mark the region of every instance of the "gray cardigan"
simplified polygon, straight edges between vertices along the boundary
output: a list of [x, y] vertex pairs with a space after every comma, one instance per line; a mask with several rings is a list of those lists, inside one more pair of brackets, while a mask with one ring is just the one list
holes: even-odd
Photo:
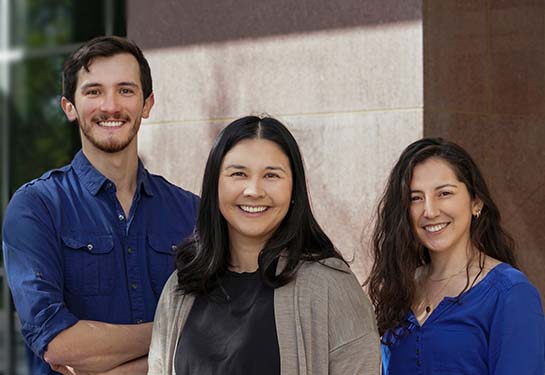
[[[282, 375], [333, 375], [380, 374], [380, 343], [372, 307], [357, 280], [348, 267], [340, 260], [331, 258], [324, 261], [328, 266], [347, 271], [343, 272], [325, 266], [316, 262], [304, 262], [299, 269], [294, 280], [284, 286], [274, 290], [274, 306]], [[174, 357], [177, 343], [194, 300], [194, 295], [185, 295], [177, 290], [177, 277], [175, 271], [168, 280], [162, 293], [156, 313], [148, 361], [149, 365], [148, 375], [175, 375], [174, 366]]]

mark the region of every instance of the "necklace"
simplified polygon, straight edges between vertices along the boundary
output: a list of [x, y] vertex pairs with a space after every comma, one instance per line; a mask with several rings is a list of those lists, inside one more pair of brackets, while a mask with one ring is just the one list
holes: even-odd
[[[440, 278], [432, 278], [428, 276], [427, 278], [429, 281], [438, 282], [444, 281], [450, 279], [455, 276], [459, 274], [464, 270], [465, 270], [467, 265], [464, 265], [462, 269], [461, 269], [457, 272], [448, 276]], [[429, 275], [429, 270], [428, 273]]]
[[466, 270], [467, 265], [463, 265], [465, 266], [457, 272], [448, 276], [442, 278], [434, 279], [429, 277], [429, 275], [430, 269], [428, 265], [428, 274], [427, 278], [429, 281], [436, 282], [441, 282], [446, 281], [446, 283], [442, 286], [438, 292], [434, 294], [433, 298], [429, 299], [430, 300], [426, 299], [426, 304], [425, 309], [426, 315], [430, 314], [432, 310], [433, 301], [435, 301], [440, 294], [444, 291], [449, 284], [453, 277], [459, 275], [465, 268]]

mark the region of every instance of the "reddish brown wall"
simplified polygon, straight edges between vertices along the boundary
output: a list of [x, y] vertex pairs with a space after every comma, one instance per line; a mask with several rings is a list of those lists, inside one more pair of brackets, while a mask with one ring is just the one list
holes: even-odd
[[447, 137], [461, 144], [473, 155], [486, 176], [494, 196], [502, 212], [505, 225], [518, 243], [517, 255], [523, 269], [540, 290], [543, 299], [545, 295], [545, 59], [545, 0], [473, 0], [469, 1], [451, 0], [426, 0], [424, 4], [424, 135]]

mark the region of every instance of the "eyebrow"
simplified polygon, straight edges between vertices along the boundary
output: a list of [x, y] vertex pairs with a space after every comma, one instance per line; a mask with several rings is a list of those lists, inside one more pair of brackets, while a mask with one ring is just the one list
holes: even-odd
[[85, 91], [87, 89], [93, 87], [95, 87], [102, 86], [98, 83], [90, 82], [92, 83], [87, 83], [81, 86], [80, 89], [81, 91]]
[[[439, 186], [438, 186], [433, 190], [438, 190], [442, 189], [446, 187], [458, 188], [458, 185], [452, 184], [444, 184]], [[422, 191], [420, 190], [411, 190], [411, 193], [422, 193]]]
[[[231, 169], [248, 169], [247, 167], [242, 165], [236, 164], [230, 164], [225, 167], [224, 170]], [[278, 170], [283, 171], [281, 172], [287, 173], [285, 169], [279, 166], [267, 166], [263, 169], [270, 170], [274, 170], [272, 171]]]
[[[100, 87], [103, 85], [97, 82], [91, 82], [85, 84], [80, 87], [80, 90], [83, 91], [89, 88], [96, 87]], [[123, 81], [125, 82], [120, 82], [115, 85], [118, 86], [129, 86], [137, 88], [140, 87], [136, 83], [128, 81], [127, 82]]]
[[117, 83], [117, 86], [126, 86], [139, 87], [139, 85], [137, 83], [133, 82], [121, 82]]

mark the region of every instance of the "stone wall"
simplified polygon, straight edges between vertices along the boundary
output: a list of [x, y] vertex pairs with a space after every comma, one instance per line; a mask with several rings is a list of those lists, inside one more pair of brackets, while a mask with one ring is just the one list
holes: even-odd
[[152, 67], [156, 105], [149, 120], [143, 125], [139, 137], [139, 148], [149, 170], [164, 175], [173, 182], [198, 193], [206, 157], [216, 133], [231, 120], [245, 115], [267, 113], [282, 120], [296, 136], [304, 155], [313, 205], [318, 220], [348, 260], [361, 280], [366, 276], [371, 262], [366, 245], [370, 221], [389, 170], [403, 148], [423, 135], [423, 55], [422, 2], [417, 0], [350, 1], [334, 2], [323, 0], [281, 0], [273, 2], [262, 0], [248, 0], [213, 2], [157, 0], [151, 8], [147, 0], [128, 1], [128, 36], [143, 47]]

